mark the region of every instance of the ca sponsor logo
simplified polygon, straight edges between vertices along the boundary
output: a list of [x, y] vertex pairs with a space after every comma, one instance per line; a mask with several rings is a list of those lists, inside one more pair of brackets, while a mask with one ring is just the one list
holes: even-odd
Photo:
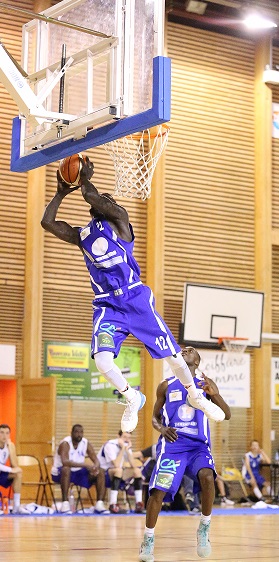
[[104, 323], [100, 324], [100, 328], [102, 331], [107, 333], [111, 335], [112, 336], [114, 335], [115, 331], [120, 330], [116, 326], [111, 324], [108, 322], [102, 322]]
[[180, 466], [181, 461], [175, 461], [172, 459], [166, 459], [168, 458], [161, 460], [160, 464], [160, 468], [169, 473], [171, 473], [176, 474], [177, 470], [177, 467]]

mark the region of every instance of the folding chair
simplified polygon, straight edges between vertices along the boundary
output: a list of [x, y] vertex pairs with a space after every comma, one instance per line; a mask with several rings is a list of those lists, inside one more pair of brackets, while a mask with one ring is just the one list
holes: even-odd
[[52, 481], [51, 474], [51, 468], [53, 464], [53, 455], [48, 455], [43, 458], [45, 472], [46, 484], [49, 490], [54, 507], [55, 505], [55, 510], [58, 511], [54, 493], [53, 488], [58, 485], [58, 484]]
[[[35, 503], [41, 505], [43, 504], [44, 498], [47, 506], [49, 506], [46, 491], [47, 481], [44, 479], [40, 462], [38, 458], [32, 455], [17, 455], [17, 458], [19, 467], [24, 469], [23, 471], [22, 486], [36, 487], [36, 494]], [[40, 497], [40, 493], [42, 490], [41, 499]]]

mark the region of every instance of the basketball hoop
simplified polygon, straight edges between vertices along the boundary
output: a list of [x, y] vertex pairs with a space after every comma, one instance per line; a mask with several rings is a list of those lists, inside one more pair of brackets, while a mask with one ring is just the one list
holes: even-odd
[[166, 124], [162, 124], [157, 127], [155, 131], [149, 129], [114, 140], [104, 145], [105, 149], [112, 159], [116, 175], [116, 183], [113, 194], [130, 198], [135, 197], [144, 200], [150, 197], [151, 193], [151, 184], [156, 165], [167, 144], [170, 127]]
[[223, 345], [228, 352], [231, 353], [244, 353], [248, 344], [248, 338], [232, 337], [220, 337], [218, 340], [219, 346]]

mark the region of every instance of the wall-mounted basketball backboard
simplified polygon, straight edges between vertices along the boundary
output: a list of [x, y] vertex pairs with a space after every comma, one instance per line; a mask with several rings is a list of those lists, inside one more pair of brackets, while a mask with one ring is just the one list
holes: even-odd
[[4, 49], [0, 48], [0, 78], [18, 104], [20, 115], [14, 121], [13, 128], [11, 170], [20, 172], [41, 166], [64, 157], [170, 120], [170, 59], [164, 57], [164, 0], [64, 0], [40, 14], [42, 19], [35, 18], [23, 26], [22, 70], [14, 66], [12, 59]]
[[218, 286], [204, 285], [192, 283], [185, 283], [182, 322], [180, 334], [180, 343], [200, 348], [210, 348], [215, 349], [220, 347], [218, 342], [219, 338], [248, 338], [247, 345], [251, 347], [261, 347], [261, 342], [264, 296], [262, 292]]

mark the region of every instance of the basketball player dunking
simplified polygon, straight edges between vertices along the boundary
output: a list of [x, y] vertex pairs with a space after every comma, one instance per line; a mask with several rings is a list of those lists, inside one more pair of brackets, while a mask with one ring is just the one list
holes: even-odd
[[121, 428], [123, 432], [132, 432], [138, 423], [138, 410], [142, 408], [145, 402], [145, 397], [141, 392], [131, 388], [121, 371], [114, 362], [124, 341], [130, 333], [143, 343], [153, 358], [166, 358], [173, 372], [187, 389], [190, 405], [203, 411], [210, 420], [223, 421], [224, 413], [219, 407], [206, 399], [203, 394], [195, 385], [190, 371], [181, 354], [180, 349], [168, 327], [155, 309], [153, 293], [149, 287], [142, 284], [140, 277], [140, 269], [133, 255], [134, 235], [126, 209], [116, 203], [109, 194], [100, 194], [90, 180], [94, 172], [94, 165], [87, 159], [82, 161], [81, 180], [81, 191], [85, 200], [90, 206], [91, 221], [83, 228], [73, 227], [63, 221], [55, 220], [58, 210], [65, 196], [74, 191], [77, 187], [70, 188], [57, 174], [58, 181], [57, 192], [46, 208], [41, 223], [43, 228], [63, 240], [79, 247], [83, 254], [95, 296], [93, 303], [93, 323], [92, 352], [97, 368], [112, 385], [126, 397], [127, 403], [122, 417]]

